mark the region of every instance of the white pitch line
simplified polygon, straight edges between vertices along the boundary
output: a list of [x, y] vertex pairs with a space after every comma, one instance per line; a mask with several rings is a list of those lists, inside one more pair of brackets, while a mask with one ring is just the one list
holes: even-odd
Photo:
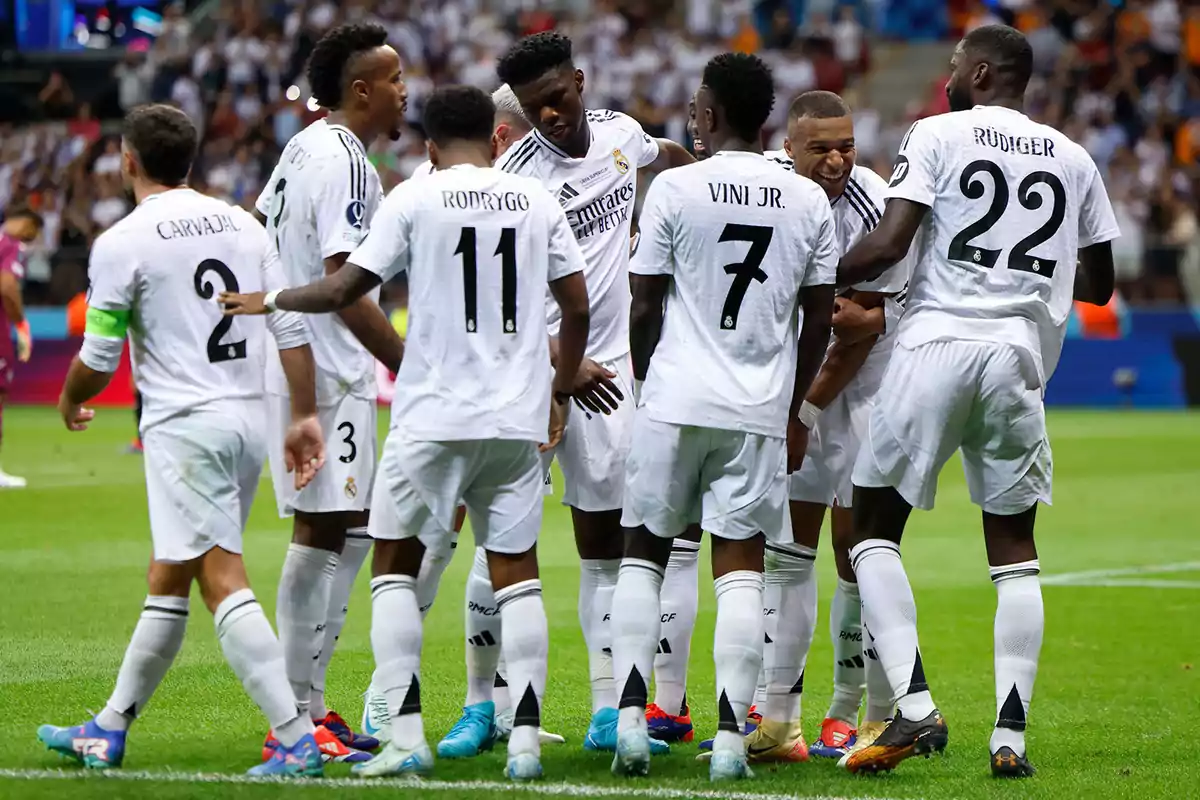
[[[1136, 577], [1154, 574], [1194, 571], [1200, 570], [1200, 561], [1153, 565], [1144, 565], [1131, 567], [1073, 572], [1044, 576], [1042, 580], [1042, 585], [1106, 585], [1102, 582], [1115, 578]], [[1186, 586], [1189, 582], [1159, 581], [1164, 586]], [[1130, 582], [1119, 585], [1135, 585]]]
[[255, 785], [278, 785], [365, 790], [372, 789], [418, 789], [424, 791], [472, 791], [513, 794], [530, 794], [557, 797], [629, 797], [659, 800], [785, 800], [868, 800], [864, 797], [839, 797], [824, 795], [771, 794], [751, 792], [727, 792], [715, 790], [601, 786], [565, 782], [551, 783], [517, 783], [493, 781], [448, 781], [411, 779], [367, 779], [335, 778], [307, 779], [299, 781], [226, 774], [113, 770], [108, 772], [73, 770], [0, 769], [0, 779], [36, 781], [52, 780], [145, 782]]

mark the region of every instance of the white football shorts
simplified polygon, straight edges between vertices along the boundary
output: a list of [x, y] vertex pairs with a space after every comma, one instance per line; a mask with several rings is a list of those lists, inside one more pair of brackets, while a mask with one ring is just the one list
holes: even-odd
[[790, 541], [791, 530], [787, 504], [786, 448], [785, 439], [743, 432], [670, 424], [650, 419], [643, 407], [635, 414], [632, 444], [627, 464], [622, 525], [629, 528], [644, 525], [651, 533], [668, 539], [680, 535], [690, 524], [699, 522], [705, 532], [723, 538], [743, 541], [763, 531], [769, 541]]
[[268, 394], [270, 421], [269, 459], [278, 512], [281, 517], [289, 517], [296, 510], [309, 513], [322, 513], [344, 511], [361, 511], [369, 509], [377, 455], [377, 410], [375, 401], [347, 394], [334, 404], [318, 408], [318, 417], [326, 442], [326, 462], [310, 484], [298, 492], [294, 489], [293, 476], [287, 472], [284, 456], [284, 441], [291, 419], [289, 398]]
[[1041, 386], [1034, 365], [1013, 346], [980, 341], [934, 341], [910, 349], [897, 344], [870, 418], [868, 432], [853, 471], [853, 484], [866, 487], [894, 487], [914, 508], [933, 509], [939, 472], [960, 447], [971, 500], [989, 514], [1011, 515], [1023, 512], [1038, 502], [1051, 502], [1052, 458], [1046, 428]]
[[373, 539], [390, 540], [418, 537], [427, 548], [437, 553], [447, 552], [454, 537], [453, 525], [458, 505], [465, 504], [476, 544], [497, 553], [518, 554], [528, 551], [536, 543], [542, 522], [544, 474], [535, 442], [508, 440], [476, 440], [436, 442], [408, 440], [394, 428], [385, 444], [376, 479], [375, 495], [379, 501], [372, 510], [368, 530]]
[[265, 404], [260, 400], [239, 400], [200, 407], [149, 428], [143, 435], [144, 463], [154, 560], [179, 563], [191, 561], [218, 547], [234, 554], [241, 554], [243, 532], [258, 486], [266, 454], [264, 436]]
[[625, 477], [625, 467], [628, 454], [634, 413], [632, 367], [630, 359], [628, 355], [602, 365], [617, 376], [612, 380], [625, 398], [610, 415], [589, 412], [573, 403], [563, 438], [554, 452], [562, 471], [564, 485], [563, 504], [584, 511], [604, 511], [621, 509]]

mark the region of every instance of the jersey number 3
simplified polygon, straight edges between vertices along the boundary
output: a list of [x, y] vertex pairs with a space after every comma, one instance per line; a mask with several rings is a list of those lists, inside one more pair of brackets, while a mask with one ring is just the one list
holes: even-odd
[[[976, 176], [982, 172], [988, 173], [993, 180], [994, 192], [991, 204], [984, 216], [955, 235], [948, 249], [947, 256], [949, 260], [993, 268], [1002, 252], [971, 244], [970, 240], [987, 232], [1000, 220], [1008, 206], [1010, 188], [1001, 167], [991, 161], [981, 159], [968, 164], [960, 178], [960, 190], [967, 199], [978, 200], [984, 196], [987, 187]], [[1059, 231], [1065, 219], [1066, 201], [1065, 188], [1057, 175], [1043, 171], [1035, 171], [1026, 176], [1019, 184], [1017, 194], [1021, 206], [1034, 212], [1043, 206], [1043, 196], [1033, 188], [1040, 184], [1049, 187], [1053, 202], [1048, 220], [1036, 230], [1015, 244], [1008, 257], [1008, 269], [1035, 274], [1048, 279], [1052, 277], [1057, 264], [1056, 260], [1031, 256], [1029, 250], [1047, 241]]]
[[[210, 363], [216, 363], [247, 358], [247, 345], [246, 340], [224, 343], [219, 340], [229, 331], [233, 323], [233, 317], [222, 316], [207, 340], [207, 355]], [[225, 284], [225, 290], [233, 293], [239, 292], [239, 285], [235, 275], [225, 263], [215, 259], [207, 259], [199, 264], [194, 275], [194, 286], [197, 293], [204, 300], [211, 300], [216, 293], [213, 283], [205, 278], [206, 272], [215, 272]]]
[[[501, 307], [503, 332], [507, 334], [517, 333], [517, 283], [516, 228], [503, 228], [493, 256], [501, 256]], [[467, 333], [476, 334], [478, 327], [477, 273], [477, 232], [475, 227], [464, 227], [461, 231], [459, 242], [454, 255], [462, 257], [465, 312]]]
[[725, 274], [734, 276], [722, 309], [720, 328], [724, 330], [732, 330], [736, 329], [740, 309], [748, 289], [753, 281], [764, 282], [769, 276], [760, 268], [772, 240], [774, 231], [772, 227], [732, 223], [727, 223], [720, 234], [718, 242], [730, 241], [747, 242], [751, 245], [745, 257], [742, 261], [724, 265]]

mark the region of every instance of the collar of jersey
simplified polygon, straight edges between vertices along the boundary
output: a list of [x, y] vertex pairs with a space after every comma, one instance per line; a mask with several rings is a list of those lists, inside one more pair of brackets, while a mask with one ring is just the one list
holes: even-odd
[[749, 151], [725, 150], [721, 150], [714, 154], [717, 156], [730, 156], [735, 157], [752, 156], [756, 158], [762, 158], [765, 156], [760, 153], [756, 153]]
[[998, 105], [987, 105], [979, 104], [974, 106], [972, 110], [997, 110], [1005, 112], [1017, 114], [1021, 116], [1026, 116], [1023, 111], [1020, 110]]
[[366, 152], [366, 149], [361, 141], [353, 131], [346, 127], [341, 125], [329, 123], [326, 120], [325, 124], [329, 129], [347, 134], [353, 142], [365, 156]]
[[165, 191], [149, 195], [142, 199], [138, 206], [142, 206], [151, 201], [158, 199], [169, 192], [172, 192], [182, 190], [186, 190], [193, 191], [190, 186], [185, 185], [168, 189]]
[[[587, 157], [587, 153], [582, 157], [578, 158], [571, 156], [564, 151], [544, 136], [537, 129], [533, 129], [532, 134], [537, 142], [548, 149], [551, 153], [562, 159], [569, 160], [581, 160]], [[591, 145], [594, 141], [594, 134], [589, 123], [589, 153]]]

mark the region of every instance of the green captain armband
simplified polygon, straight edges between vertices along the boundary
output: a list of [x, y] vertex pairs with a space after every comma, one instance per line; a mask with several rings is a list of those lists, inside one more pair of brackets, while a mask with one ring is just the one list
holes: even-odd
[[85, 333], [105, 338], [116, 339], [124, 339], [127, 333], [131, 311], [125, 310], [106, 310], [88, 307], [86, 318]]

